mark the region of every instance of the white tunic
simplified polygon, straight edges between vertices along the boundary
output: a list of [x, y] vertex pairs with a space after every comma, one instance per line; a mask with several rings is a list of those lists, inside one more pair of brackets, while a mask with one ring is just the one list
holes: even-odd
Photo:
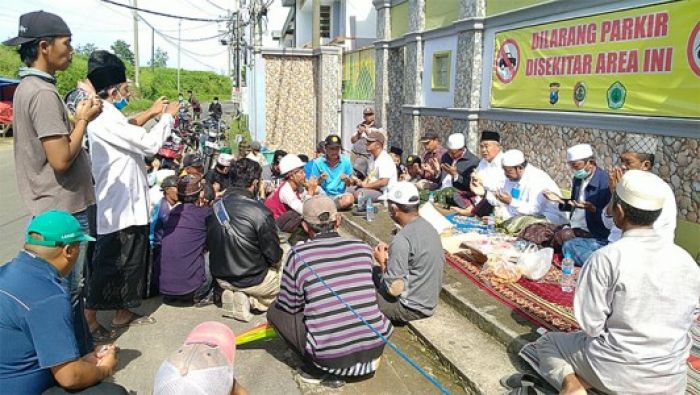
[[[659, 233], [664, 240], [673, 243], [675, 239], [675, 232], [677, 217], [677, 207], [674, 193], [670, 186], [666, 183], [664, 183], [666, 187], [664, 191], [666, 196], [665, 199], [660, 216], [653, 224], [653, 229]], [[601, 214], [603, 223], [607, 228], [611, 230], [608, 239], [611, 243], [620, 239], [622, 235], [621, 230], [615, 226], [612, 216], [607, 216], [604, 209]]]
[[510, 204], [504, 206], [505, 210], [503, 210], [505, 220], [518, 215], [539, 215], [543, 216], [550, 222], [559, 225], [569, 222], [566, 217], [559, 209], [557, 204], [546, 199], [542, 192], [546, 190], [552, 191], [560, 195], [561, 193], [559, 188], [552, 178], [546, 173], [533, 165], [529, 164], [526, 167], [520, 180], [516, 182], [509, 180], [506, 181], [502, 189], [509, 194], [514, 186], [519, 185], [520, 191], [520, 197], [517, 199], [513, 198]]
[[580, 274], [574, 302], [574, 312], [581, 329], [589, 336], [584, 352], [592, 367], [602, 382], [615, 393], [662, 394], [680, 394], [684, 392], [686, 379], [686, 362], [692, 342], [689, 332], [697, 316], [700, 293], [700, 269], [687, 252], [674, 244], [668, 243], [652, 229], [634, 229], [626, 232], [620, 240], [596, 251], [587, 262]]
[[497, 200], [492, 192], [501, 190], [506, 180], [505, 174], [502, 165], [503, 153], [499, 152], [490, 162], [482, 158], [479, 163], [475, 171], [482, 183], [486, 191], [486, 198], [492, 205], [496, 204]]
[[397, 180], [397, 172], [396, 165], [390, 155], [390, 154], [385, 151], [381, 151], [381, 152], [376, 159], [370, 155], [368, 166], [369, 170], [368, 179], [371, 182], [387, 178], [389, 181], [386, 186], [381, 188], [381, 191], [390, 189]]
[[160, 121], [149, 132], [143, 128], [129, 123], [127, 118], [109, 102], [103, 101], [103, 112], [93, 121], [89, 123], [87, 128], [92, 166], [92, 170], [97, 198], [97, 234], [102, 235], [112, 233], [133, 226], [149, 224], [149, 197], [144, 156], [156, 154], [171, 132], [173, 117], [169, 114], [163, 114]]

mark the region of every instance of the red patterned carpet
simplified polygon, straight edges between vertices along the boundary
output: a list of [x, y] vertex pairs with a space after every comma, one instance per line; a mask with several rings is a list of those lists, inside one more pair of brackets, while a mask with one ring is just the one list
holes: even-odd
[[497, 300], [537, 326], [550, 330], [571, 331], [578, 329], [572, 310], [573, 297], [574, 293], [561, 292], [560, 283], [561, 270], [557, 267], [553, 266], [545, 277], [541, 280], [536, 282], [523, 278], [513, 284], [493, 284], [480, 275], [481, 267], [454, 255], [446, 253], [446, 262], [462, 273], [476, 285], [493, 296]]

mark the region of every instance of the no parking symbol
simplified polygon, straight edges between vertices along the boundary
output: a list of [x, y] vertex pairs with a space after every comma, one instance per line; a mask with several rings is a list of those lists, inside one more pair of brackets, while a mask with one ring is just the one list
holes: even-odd
[[519, 60], [520, 54], [520, 49], [516, 42], [512, 39], [505, 39], [499, 48], [495, 66], [496, 75], [500, 81], [506, 84], [510, 83], [516, 75], [520, 64]]
[[689, 37], [687, 47], [687, 56], [689, 65], [695, 74], [700, 78], [700, 21], [696, 23], [696, 24]]

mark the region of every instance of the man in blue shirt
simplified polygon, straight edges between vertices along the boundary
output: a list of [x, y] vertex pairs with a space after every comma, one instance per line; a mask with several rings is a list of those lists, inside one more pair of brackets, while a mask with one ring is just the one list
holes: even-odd
[[63, 391], [60, 387], [72, 390], [81, 390], [90, 387], [90, 393], [126, 394], [125, 390], [118, 385], [99, 382], [112, 374], [117, 364], [116, 347], [107, 345], [81, 358], [75, 336], [72, 309], [69, 295], [62, 285], [63, 278], [70, 273], [78, 257], [81, 242], [95, 240], [82, 232], [80, 223], [67, 212], [51, 210], [34, 217], [28, 228], [24, 248], [13, 260], [0, 268], [0, 373], [0, 388], [3, 393], [13, 394], [22, 393], [38, 394], [59, 384], [53, 391], [58, 394]]
[[337, 208], [341, 210], [350, 208], [354, 202], [354, 198], [351, 193], [346, 193], [346, 187], [351, 181], [350, 177], [354, 174], [351, 162], [349, 158], [340, 154], [341, 148], [341, 141], [339, 135], [331, 134], [325, 140], [325, 155], [314, 160], [309, 177], [315, 177], [319, 182], [319, 184], [326, 195], [334, 199]]

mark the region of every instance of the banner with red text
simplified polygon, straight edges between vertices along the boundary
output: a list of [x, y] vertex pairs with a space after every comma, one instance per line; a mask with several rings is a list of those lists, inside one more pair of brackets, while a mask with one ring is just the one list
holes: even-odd
[[628, 114], [679, 117], [700, 117], [700, 0], [682, 0], [657, 5], [586, 17], [501, 32], [496, 35], [494, 63], [492, 77], [491, 106], [495, 108], [508, 108]]

